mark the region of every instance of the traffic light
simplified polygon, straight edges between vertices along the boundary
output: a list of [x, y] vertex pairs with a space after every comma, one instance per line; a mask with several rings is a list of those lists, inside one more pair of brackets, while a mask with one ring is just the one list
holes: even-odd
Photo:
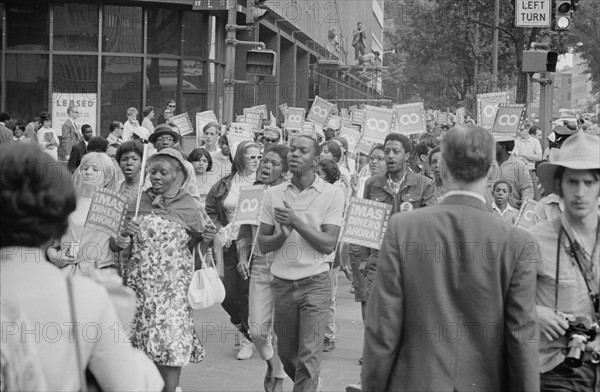
[[556, 0], [555, 4], [554, 13], [554, 29], [557, 31], [565, 31], [570, 29], [572, 12], [575, 4], [572, 0]]
[[246, 74], [249, 75], [267, 77], [272, 77], [276, 75], [276, 52], [270, 50], [258, 49], [252, 49], [247, 52], [246, 61]]
[[522, 72], [534, 73], [539, 72], [555, 72], [558, 58], [558, 53], [556, 52], [540, 50], [523, 50], [522, 68]]
[[266, 16], [267, 11], [264, 7], [265, 0], [247, 0], [246, 13], [246, 24], [253, 24], [257, 23]]

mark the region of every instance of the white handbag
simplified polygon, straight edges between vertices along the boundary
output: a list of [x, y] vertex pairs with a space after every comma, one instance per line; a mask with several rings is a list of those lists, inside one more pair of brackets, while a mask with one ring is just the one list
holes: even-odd
[[[211, 253], [211, 249], [209, 249], [207, 259], [204, 258], [201, 251], [198, 251], [202, 264], [201, 268], [195, 271], [188, 290], [188, 298], [190, 305], [193, 309], [203, 309], [208, 308], [218, 303], [222, 303], [225, 298], [225, 288], [215, 268]], [[195, 259], [196, 248], [194, 248], [194, 258]]]

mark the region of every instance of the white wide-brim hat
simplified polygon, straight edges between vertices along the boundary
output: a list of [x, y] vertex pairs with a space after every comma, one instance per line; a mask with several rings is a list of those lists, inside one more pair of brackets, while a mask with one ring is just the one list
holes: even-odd
[[537, 170], [537, 175], [544, 188], [550, 192], [558, 194], [558, 190], [555, 183], [555, 174], [559, 167], [563, 167], [575, 170], [587, 170], [600, 169], [600, 137], [593, 135], [580, 132], [568, 138], [557, 152], [556, 160], [552, 163], [548, 162], [541, 163]]

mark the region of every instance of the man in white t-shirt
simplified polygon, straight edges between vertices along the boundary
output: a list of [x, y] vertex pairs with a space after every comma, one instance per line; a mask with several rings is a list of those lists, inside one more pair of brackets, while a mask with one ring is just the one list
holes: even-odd
[[294, 382], [294, 390], [317, 391], [320, 387], [320, 367], [324, 341], [325, 328], [331, 296], [331, 285], [326, 257], [334, 251], [340, 230], [344, 205], [343, 191], [319, 178], [315, 173], [321, 149], [316, 140], [308, 136], [302, 135], [292, 139], [288, 156], [288, 165], [293, 178], [288, 182], [269, 188], [265, 193], [260, 218], [260, 225], [257, 243], [264, 254], [272, 252], [273, 263], [270, 269], [274, 277], [273, 286], [275, 329], [278, 338], [278, 351], [286, 372]]

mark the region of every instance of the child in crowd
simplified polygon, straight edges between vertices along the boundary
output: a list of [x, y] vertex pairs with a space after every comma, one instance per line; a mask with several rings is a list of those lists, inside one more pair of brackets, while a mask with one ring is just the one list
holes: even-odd
[[510, 222], [514, 224], [519, 211], [508, 204], [508, 200], [510, 195], [512, 191], [512, 186], [509, 182], [504, 180], [500, 180], [495, 183], [493, 187], [493, 197], [494, 201], [493, 206], [493, 213]]

